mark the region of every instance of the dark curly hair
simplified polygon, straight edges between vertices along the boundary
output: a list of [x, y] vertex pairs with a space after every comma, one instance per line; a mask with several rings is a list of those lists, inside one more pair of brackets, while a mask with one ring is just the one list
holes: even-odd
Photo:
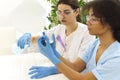
[[109, 24], [113, 33], [114, 38], [118, 41], [120, 42], [120, 0], [95, 0], [90, 2], [85, 6], [84, 10], [87, 10], [85, 9], [89, 10], [91, 7], [93, 10], [93, 14], [96, 18], [97, 17], [101, 19], [101, 23], [104, 24], [106, 23]]
[[[72, 9], [76, 9], [79, 8], [79, 4], [78, 0], [58, 0], [57, 6], [57, 8], [59, 4], [64, 4], [69, 5]], [[80, 22], [81, 22], [81, 20], [80, 13], [77, 17], [77, 21]]]

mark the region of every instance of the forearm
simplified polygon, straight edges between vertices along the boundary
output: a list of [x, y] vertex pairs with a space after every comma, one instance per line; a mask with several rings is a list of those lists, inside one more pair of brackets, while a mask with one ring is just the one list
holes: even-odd
[[40, 37], [44, 35], [42, 33], [45, 31], [41, 31], [41, 32], [34, 35], [32, 37], [31, 43], [33, 44], [37, 42]]
[[32, 36], [31, 44], [32, 42], [32, 44], [36, 43], [40, 36], [41, 35], [34, 35], [36, 36]]
[[57, 66], [60, 72], [61, 72], [68, 78], [70, 79], [68, 80], [97, 80], [95, 76], [94, 76], [92, 72], [89, 72], [85, 74], [82, 74], [72, 69], [68, 66], [62, 62], [60, 62]]
[[72, 69], [62, 62], [59, 64], [58, 63], [58, 68], [60, 72], [62, 72], [65, 76], [71, 80], [81, 80], [83, 77], [83, 75], [82, 75], [78, 72]]
[[83, 62], [85, 61], [83, 61], [79, 58], [73, 63], [69, 61], [61, 56], [60, 59], [62, 62], [71, 68], [78, 72], [79, 72], [83, 71], [86, 67], [86, 64]]
[[73, 67], [72, 62], [69, 61], [61, 56], [60, 55], [60, 60], [65, 64], [72, 68], [73, 69], [74, 69], [74, 65]]

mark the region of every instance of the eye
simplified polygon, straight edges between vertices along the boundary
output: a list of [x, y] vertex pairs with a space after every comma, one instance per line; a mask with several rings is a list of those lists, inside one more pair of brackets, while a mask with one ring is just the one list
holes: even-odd
[[72, 12], [68, 11], [64, 11], [64, 14], [70, 14]]
[[91, 21], [96, 21], [96, 19], [94, 18], [90, 18], [93, 20]]
[[91, 18], [93, 22], [94, 21], [99, 21], [101, 19], [97, 18]]

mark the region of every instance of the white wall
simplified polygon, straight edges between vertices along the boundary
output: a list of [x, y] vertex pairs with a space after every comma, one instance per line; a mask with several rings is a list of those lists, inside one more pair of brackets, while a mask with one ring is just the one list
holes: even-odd
[[37, 32], [42, 28], [47, 25], [48, 25], [48, 22], [46, 17], [48, 14], [49, 11], [50, 13], [50, 4], [47, 3], [47, 0], [0, 0], [0, 27], [3, 26], [1, 27], [5, 26], [4, 27], [12, 26], [17, 28], [17, 30], [24, 33], [25, 32]]
[[[37, 32], [45, 26], [48, 26], [49, 22], [46, 17], [50, 11], [51, 9], [50, 4], [47, 3], [47, 0], [0, 0], [0, 27], [3, 26], [1, 27], [6, 27], [7, 25], [7, 27], [11, 26], [16, 27], [18, 31], [23, 33], [28, 32]], [[89, 1], [91, 0], [84, 0], [88, 2]]]
[[0, 55], [5, 55], [10, 54], [12, 53], [11, 49], [13, 44], [15, 43], [16, 39], [17, 39], [22, 35], [24, 34], [22, 33], [30, 32], [35, 33], [41, 31], [39, 30], [44, 28], [43, 27], [48, 25], [48, 21], [46, 17], [48, 16], [48, 12], [50, 12], [50, 3], [49, 6], [46, 0], [0, 0], [0, 37], [1, 35], [0, 44]]

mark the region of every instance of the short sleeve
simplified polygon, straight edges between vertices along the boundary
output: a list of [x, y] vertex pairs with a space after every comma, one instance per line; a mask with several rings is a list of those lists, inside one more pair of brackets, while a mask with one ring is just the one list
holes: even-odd
[[50, 39], [52, 38], [52, 34], [54, 34], [56, 37], [61, 31], [63, 30], [61, 30], [63, 26], [61, 24], [57, 24], [59, 25], [53, 27], [49, 30], [46, 30], [45, 32]]
[[[97, 66], [96, 68], [92, 70], [92, 73], [95, 75], [98, 80], [120, 80], [120, 67], [119, 69], [120, 65], [120, 56], [116, 57], [110, 58], [105, 61], [102, 63], [98, 65]], [[120, 54], [120, 53], [119, 52], [119, 54]]]
[[88, 47], [81, 55], [80, 53], [80, 58], [86, 63], [89, 61], [93, 54], [93, 52], [95, 48], [98, 43], [98, 39], [97, 39], [89, 46]]

